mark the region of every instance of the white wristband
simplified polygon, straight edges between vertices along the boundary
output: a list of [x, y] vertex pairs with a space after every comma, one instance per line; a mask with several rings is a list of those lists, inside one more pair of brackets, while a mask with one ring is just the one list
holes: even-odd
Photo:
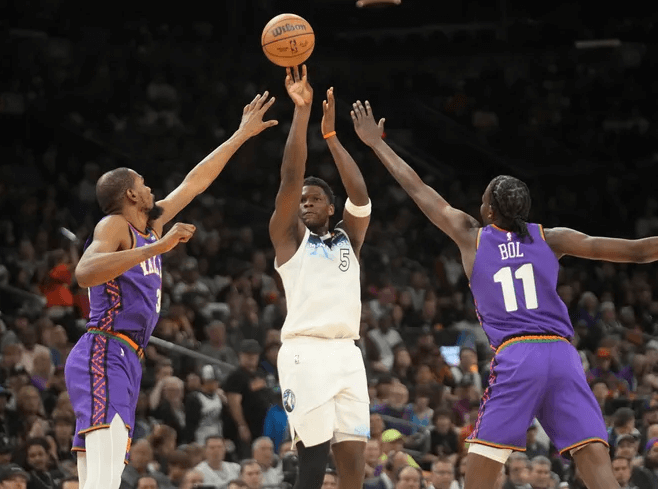
[[370, 216], [371, 212], [371, 203], [370, 199], [367, 204], [362, 206], [358, 206], [352, 203], [348, 197], [345, 204], [345, 210], [352, 215], [359, 218], [366, 217]]

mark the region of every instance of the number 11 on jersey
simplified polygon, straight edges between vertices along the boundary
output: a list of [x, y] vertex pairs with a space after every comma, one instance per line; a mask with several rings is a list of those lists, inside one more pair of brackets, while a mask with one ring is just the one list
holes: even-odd
[[[493, 277], [495, 282], [501, 284], [505, 308], [507, 312], [517, 311], [518, 307], [514, 281], [511, 267], [502, 267]], [[514, 277], [522, 281], [526, 309], [538, 309], [538, 302], [532, 264], [526, 263], [518, 268], [514, 273]]]

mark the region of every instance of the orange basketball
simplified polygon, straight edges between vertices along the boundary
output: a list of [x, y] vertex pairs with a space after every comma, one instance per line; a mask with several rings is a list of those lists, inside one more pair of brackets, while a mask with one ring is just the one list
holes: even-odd
[[309, 23], [300, 16], [286, 12], [277, 16], [270, 20], [264, 28], [261, 38], [261, 43], [264, 53], [270, 61], [279, 66], [286, 67], [294, 67], [306, 61], [312, 53], [315, 43], [315, 35]]

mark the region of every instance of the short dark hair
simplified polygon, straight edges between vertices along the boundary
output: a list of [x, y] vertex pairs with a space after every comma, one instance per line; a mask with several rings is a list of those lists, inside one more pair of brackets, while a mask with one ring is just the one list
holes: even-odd
[[252, 458], [248, 458], [241, 461], [240, 466], [240, 473], [243, 474], [246, 467], [257, 464], [258, 465], [260, 464], [259, 463], [256, 459]]
[[106, 215], [119, 213], [122, 209], [125, 195], [127, 190], [132, 189], [135, 183], [135, 177], [130, 169], [125, 167], [120, 167], [105, 173], [99, 178], [96, 184], [96, 192], [97, 200], [102, 211]]
[[613, 457], [612, 462], [613, 462], [617, 460], [625, 460], [630, 468], [631, 464], [631, 460], [626, 457], [621, 455], [618, 455]]
[[635, 419], [635, 412], [630, 408], [626, 407], [622, 407], [617, 409], [614, 413], [613, 418], [613, 423], [614, 427], [618, 428], [623, 427], [629, 422]]
[[491, 188], [490, 195], [490, 203], [493, 207], [503, 219], [506, 229], [514, 231], [520, 239], [531, 238], [526, 225], [531, 205], [531, 199], [528, 187], [524, 182], [514, 177], [505, 175], [501, 175], [494, 178], [490, 183]]
[[434, 413], [432, 419], [433, 425], [439, 417], [446, 417], [452, 420], [452, 412], [449, 410], [445, 408], [439, 408], [434, 411]]
[[226, 487], [228, 487], [228, 488], [233, 484], [238, 486], [242, 488], [248, 488], [248, 484], [242, 480], [240, 479], [234, 479], [230, 481], [229, 481]]
[[207, 445], [210, 440], [217, 439], [222, 440], [220, 441], [224, 442], [224, 440], [223, 436], [219, 435], [210, 435], [205, 438], [205, 446]]
[[152, 475], [142, 475], [141, 477], [140, 475], [135, 484], [136, 489], [138, 487], [141, 480], [144, 479], [148, 478], [153, 479], [156, 483], [157, 488], [160, 488], [160, 485], [158, 479]]
[[335, 204], [335, 197], [331, 188], [327, 182], [320, 178], [313, 176], [309, 176], [304, 179], [303, 186], [315, 186], [319, 187], [323, 190], [326, 195], [328, 199], [330, 204]]

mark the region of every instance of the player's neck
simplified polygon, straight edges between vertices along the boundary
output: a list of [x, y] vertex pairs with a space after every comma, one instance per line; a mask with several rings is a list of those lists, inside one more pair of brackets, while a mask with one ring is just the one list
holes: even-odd
[[324, 239], [328, 236], [325, 236], [329, 233], [329, 229], [328, 222], [327, 224], [317, 227], [309, 227], [309, 230], [314, 234]]
[[143, 212], [139, 208], [134, 207], [124, 209], [123, 215], [131, 225], [139, 231], [144, 233], [148, 231], [147, 230], [148, 216]]

